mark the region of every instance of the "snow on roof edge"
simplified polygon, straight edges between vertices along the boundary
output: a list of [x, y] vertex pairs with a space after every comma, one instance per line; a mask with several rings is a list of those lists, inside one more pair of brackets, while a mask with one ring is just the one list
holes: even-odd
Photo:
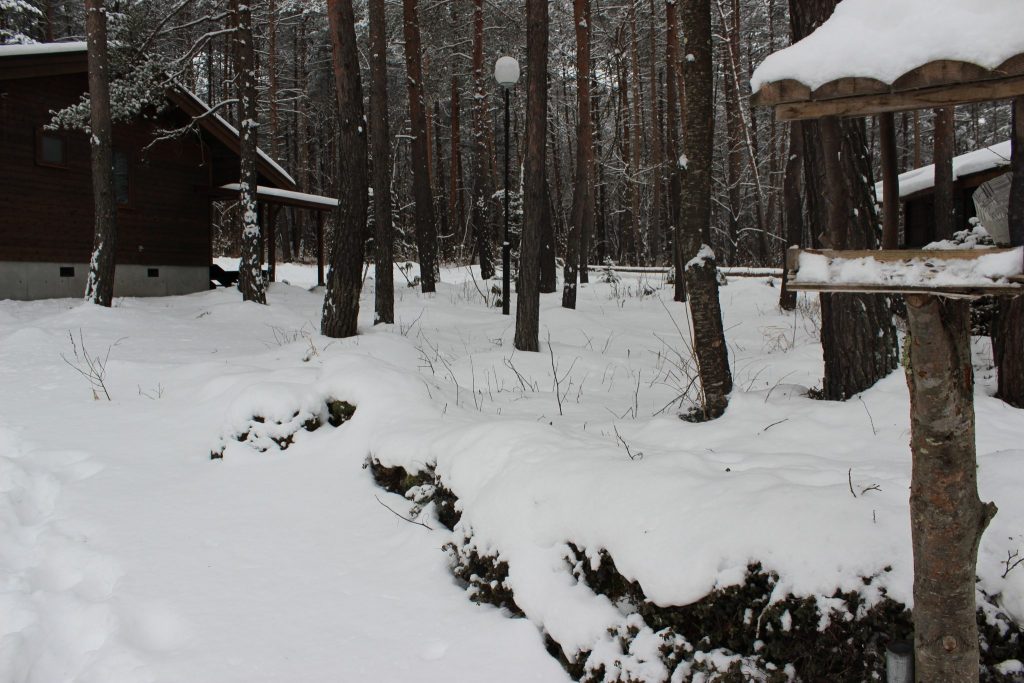
[[[991, 146], [971, 151], [953, 158], [953, 180], [966, 176], [996, 168], [1010, 165], [1011, 141], [1007, 140]], [[921, 191], [934, 187], [934, 163], [899, 174], [899, 198], [903, 198]], [[882, 182], [876, 182], [875, 187], [877, 202], [882, 203], [884, 199], [883, 195]]]
[[[262, 185], [257, 185], [257, 197], [264, 196], [277, 197], [302, 201], [319, 204], [325, 206], [333, 207], [338, 205], [338, 199], [325, 196], [281, 189]], [[220, 189], [231, 191], [240, 191], [241, 187], [240, 183], [228, 183], [220, 186]]]
[[87, 48], [85, 41], [73, 41], [69, 42], [45, 43], [14, 44], [0, 45], [0, 58], [8, 57], [32, 55], [55, 54], [79, 52], [85, 52]]

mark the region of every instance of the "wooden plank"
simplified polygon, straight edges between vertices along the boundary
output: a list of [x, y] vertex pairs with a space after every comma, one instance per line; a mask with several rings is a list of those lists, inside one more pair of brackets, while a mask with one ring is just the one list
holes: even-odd
[[1024, 52], [1008, 59], [994, 70], [1003, 76], [1024, 75]]
[[963, 83], [981, 81], [997, 78], [999, 74], [972, 63], [952, 60], [936, 60], [920, 66], [905, 73], [893, 82], [893, 91], [900, 91], [942, 86], [954, 83]]
[[1024, 96], [1024, 75], [1002, 78], [995, 78], [978, 82], [956, 83], [933, 87], [879, 94], [862, 95], [824, 100], [791, 101], [775, 105], [776, 120], [780, 122], [820, 118], [826, 116], [866, 116], [887, 112], [894, 112], [918, 109], [930, 109], [961, 104], [1007, 99]]
[[796, 80], [787, 79], [779, 81], [763, 84], [757, 93], [753, 93], [753, 103], [758, 106], [773, 106], [784, 102], [803, 101], [810, 98], [811, 91], [809, 87]]
[[819, 87], [812, 92], [810, 99], [815, 100], [824, 100], [845, 97], [888, 93], [892, 92], [892, 86], [873, 78], [849, 77], [831, 81]]

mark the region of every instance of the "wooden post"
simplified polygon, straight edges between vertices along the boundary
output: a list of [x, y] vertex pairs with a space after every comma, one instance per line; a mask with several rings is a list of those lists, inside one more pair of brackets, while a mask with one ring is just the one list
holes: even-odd
[[934, 163], [935, 167], [934, 188], [935, 229], [933, 239], [938, 240], [952, 239], [955, 228], [954, 182], [952, 164], [955, 142], [954, 106], [934, 110]]
[[266, 229], [267, 241], [268, 282], [272, 282], [276, 281], [276, 221], [278, 215], [279, 206], [268, 206], [267, 210], [268, 216], [268, 224]]
[[973, 373], [970, 351], [970, 310], [967, 302], [930, 295], [906, 295], [909, 330], [909, 361], [906, 370], [911, 406], [911, 443], [913, 462], [910, 504], [914, 567], [915, 676], [918, 681], [957, 683], [976, 683], [979, 679], [979, 638], [976, 619], [975, 584], [978, 547], [982, 534], [996, 512], [995, 504], [981, 502], [978, 496], [973, 395]]
[[883, 196], [883, 224], [882, 249], [890, 250], [899, 249], [899, 212], [900, 204], [898, 170], [897, 147], [894, 115], [891, 111], [879, 115], [879, 134], [880, 138]]
[[324, 276], [324, 251], [323, 228], [323, 212], [317, 210], [316, 215], [316, 243], [317, 265], [317, 285], [322, 287], [325, 283]]

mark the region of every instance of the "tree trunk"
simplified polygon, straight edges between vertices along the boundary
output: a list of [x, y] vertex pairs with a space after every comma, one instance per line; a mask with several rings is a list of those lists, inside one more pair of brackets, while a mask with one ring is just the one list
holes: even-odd
[[403, 25], [410, 120], [413, 137], [411, 146], [413, 173], [413, 186], [415, 206], [415, 236], [420, 263], [421, 287], [424, 293], [434, 292], [438, 268], [436, 248], [438, 240], [430, 178], [430, 154], [423, 86], [423, 75], [421, 63], [421, 46], [417, 8], [417, 0], [403, 0]]
[[672, 243], [672, 262], [674, 270], [674, 300], [678, 302], [686, 302], [685, 276], [681, 252], [681, 203], [682, 199], [680, 158], [681, 154], [678, 114], [679, 97], [678, 88], [680, 81], [679, 69], [680, 65], [678, 54], [679, 48], [677, 6], [676, 0], [666, 0], [666, 87], [667, 109], [667, 131], [670, 154], [669, 196], [670, 232]]
[[93, 303], [108, 307], [112, 304], [115, 273], [115, 260], [117, 237], [117, 209], [113, 183], [112, 124], [109, 85], [109, 61], [107, 51], [106, 11], [103, 0], [86, 0], [86, 24], [91, 140], [91, 166], [94, 207], [94, 243], [84, 298]]
[[933, 240], [948, 240], [952, 238], [956, 228], [954, 196], [954, 181], [952, 164], [955, 151], [955, 124], [953, 106], [934, 110], [934, 164], [935, 170], [934, 199], [935, 221]]
[[732, 16], [728, 17], [721, 13], [722, 22], [728, 39], [721, 43], [723, 53], [726, 57], [724, 66], [729, 72], [722, 80], [726, 104], [726, 128], [728, 208], [727, 232], [729, 243], [729, 265], [737, 265], [740, 235], [740, 215], [742, 208], [741, 178], [743, 162], [742, 138], [744, 125], [740, 113], [740, 99], [736, 75], [738, 70], [736, 62], [739, 52], [739, 28], [738, 3], [733, 2]]
[[266, 304], [266, 285], [261, 267], [262, 255], [262, 233], [259, 217], [257, 190], [258, 119], [254, 51], [250, 4], [237, 0], [232, 0], [236, 23], [234, 42], [235, 69], [239, 103], [240, 159], [240, 176], [241, 258], [239, 277], [239, 286], [244, 300]]
[[711, 125], [713, 114], [712, 92], [713, 88], [710, 0], [690, 0], [683, 5], [682, 22], [687, 57], [684, 68], [688, 91], [686, 96], [684, 153], [687, 162], [683, 175], [683, 193], [681, 254], [686, 263], [684, 269], [693, 325], [693, 342], [703, 393], [703, 410], [705, 419], [717, 418], [725, 412], [732, 387], [732, 381], [721, 315], [715, 257], [709, 246], [701, 243], [703, 230], [710, 220], [713, 132]]
[[465, 226], [464, 213], [464, 208], [461, 195], [463, 185], [462, 180], [461, 148], [460, 95], [458, 79], [453, 75], [451, 79], [450, 116], [450, 145], [448, 203], [448, 214], [453, 233], [460, 236], [460, 245]]
[[911, 447], [914, 459], [910, 500], [914, 563], [915, 678], [922, 683], [966, 683], [979, 681], [979, 646], [975, 598], [975, 585], [978, 545], [985, 529], [997, 510], [992, 503], [983, 504], [978, 497], [973, 394], [973, 374], [970, 349], [970, 307], [966, 302], [925, 295], [908, 295], [909, 364], [905, 371], [911, 399]]
[[[825, 229], [815, 237], [826, 247], [834, 249], [877, 249], [875, 213], [872, 195], [872, 171], [859, 122], [833, 118], [802, 122], [806, 195], [812, 226]], [[898, 362], [897, 337], [890, 310], [889, 298], [883, 295], [843, 294], [821, 294], [822, 315], [821, 337], [824, 360], [823, 396], [830, 400], [844, 400], [868, 388], [895, 368]], [[809, 34], [832, 14], [837, 0], [789, 0], [794, 42]]]
[[590, 31], [591, 21], [589, 0], [574, 0], [573, 4], [576, 44], [576, 77], [578, 116], [579, 120], [576, 143], [576, 161], [571, 223], [565, 256], [562, 307], [576, 309], [577, 279], [581, 258], [581, 235], [592, 229], [594, 216], [593, 180], [592, 175], [594, 162], [593, 153], [592, 118], [590, 102]]
[[473, 161], [475, 169], [472, 180], [472, 202], [470, 217], [482, 279], [494, 278], [495, 272], [492, 251], [492, 242], [497, 214], [493, 201], [494, 185], [487, 134], [489, 123], [486, 80], [483, 53], [484, 25], [483, 0], [474, 0], [474, 24], [472, 64], [475, 91], [473, 113]]
[[627, 3], [630, 28], [630, 74], [629, 78], [630, 100], [628, 115], [631, 156], [630, 169], [627, 175], [627, 182], [630, 193], [630, 200], [635, 261], [637, 265], [645, 265], [647, 252], [645, 236], [649, 240], [649, 234], [644, 234], [641, 221], [641, 188], [643, 184], [641, 177], [643, 145], [641, 134], [642, 123], [641, 106], [641, 81], [639, 61], [636, 10], [636, 2]]
[[545, 164], [547, 108], [548, 0], [526, 0], [527, 16], [527, 87], [526, 148], [524, 167], [523, 223], [520, 246], [520, 267], [516, 317], [515, 348], [522, 351], [539, 351], [539, 273], [540, 245], [545, 197]]
[[[1024, 409], [1024, 295], [1009, 299], [1001, 297], [999, 312], [992, 337], [994, 360], [998, 370], [998, 385], [997, 396], [1011, 405]], [[1013, 103], [1011, 126], [1011, 159], [1012, 177], [1008, 213], [1008, 220], [1011, 246], [1024, 246], [1024, 97], [1017, 97]]]
[[385, 4], [384, 0], [368, 0], [369, 22], [371, 86], [370, 99], [370, 128], [373, 162], [373, 197], [375, 232], [375, 323], [392, 324], [394, 320], [393, 245], [394, 239], [392, 220], [391, 191], [392, 178], [390, 138], [388, 115], [387, 68], [387, 40]]
[[338, 166], [338, 207], [335, 212], [335, 235], [332, 247], [320, 332], [329, 337], [348, 337], [356, 334], [364, 257], [368, 197], [366, 120], [364, 114], [359, 61], [355, 33], [354, 13], [351, 0], [328, 0], [328, 14], [332, 47], [332, 60], [338, 104], [336, 131], [338, 136], [336, 150]]
[[660, 104], [660, 80], [657, 67], [658, 63], [657, 52], [657, 24], [654, 0], [649, 0], [650, 17], [649, 34], [649, 59], [650, 115], [649, 119], [651, 162], [653, 168], [649, 247], [650, 265], [657, 266], [663, 262], [665, 236], [664, 203], [665, 168], [664, 163], [664, 149], [661, 130], [663, 121], [663, 116]]

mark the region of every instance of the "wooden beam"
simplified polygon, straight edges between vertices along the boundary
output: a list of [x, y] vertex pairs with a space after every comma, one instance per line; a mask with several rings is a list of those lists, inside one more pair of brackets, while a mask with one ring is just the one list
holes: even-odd
[[268, 208], [267, 237], [266, 241], [267, 245], [267, 255], [269, 282], [276, 282], [276, 225], [278, 214], [280, 207], [276, 205], [270, 205]]
[[1024, 75], [980, 81], [877, 94], [859, 95], [829, 99], [785, 102], [775, 105], [776, 120], [780, 122], [820, 118], [826, 116], [866, 116], [888, 112], [938, 108], [960, 104], [1008, 99], [1024, 95]]
[[881, 164], [883, 192], [883, 226], [882, 249], [892, 250], [899, 249], [899, 222], [900, 202], [895, 198], [899, 198], [898, 159], [894, 115], [891, 111], [879, 115], [879, 128], [881, 155]]
[[951, 240], [956, 227], [954, 189], [953, 160], [955, 152], [955, 108], [951, 106], [934, 110], [933, 158], [934, 164], [934, 224], [931, 240]]

